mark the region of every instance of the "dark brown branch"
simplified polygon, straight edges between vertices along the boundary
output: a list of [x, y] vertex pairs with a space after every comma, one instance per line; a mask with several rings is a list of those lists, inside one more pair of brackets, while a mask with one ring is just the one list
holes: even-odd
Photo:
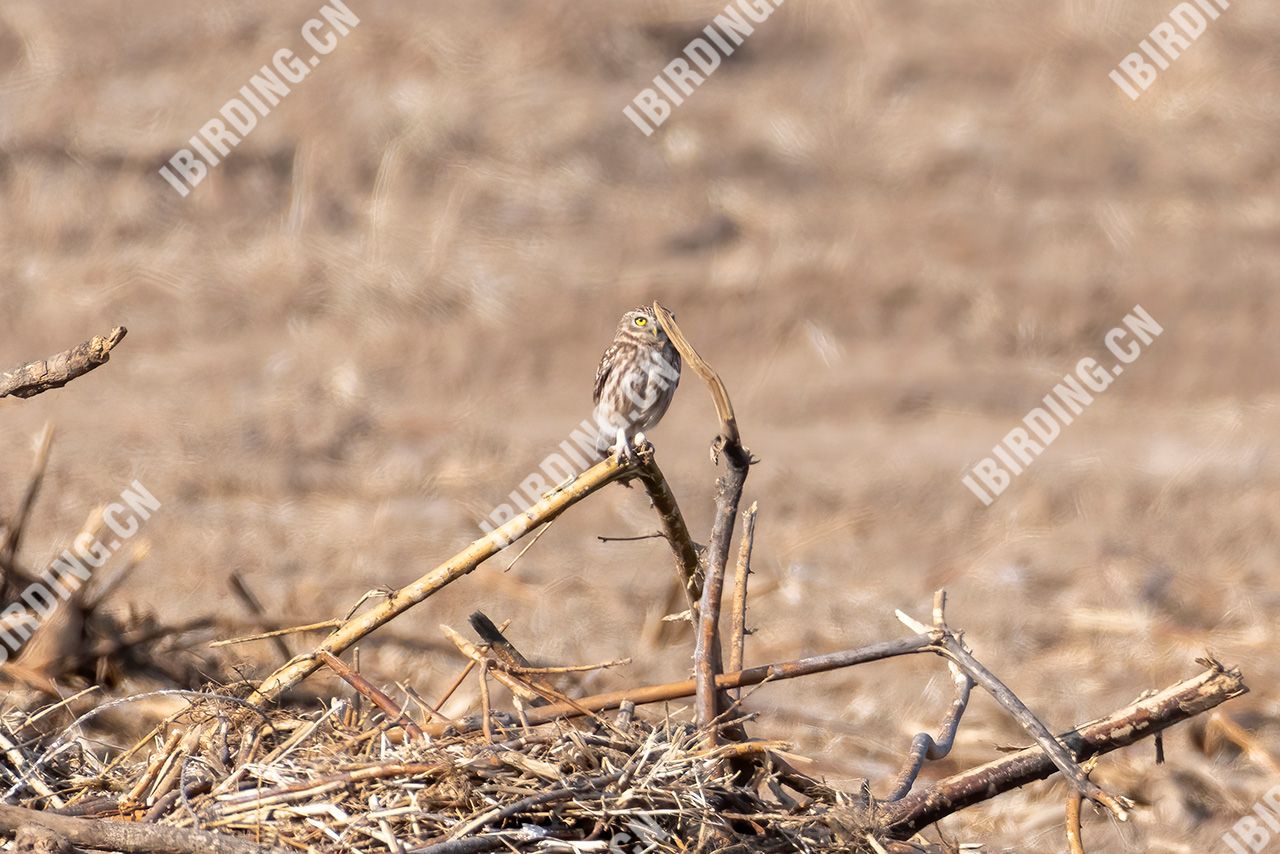
[[750, 565], [758, 505], [754, 501], [744, 514], [744, 528], [736, 566], [733, 602], [731, 614], [731, 643], [728, 667], [730, 671], [741, 670], [743, 663], [745, 642], [748, 578], [751, 572]]
[[[1217, 662], [1205, 662], [1209, 670], [1138, 701], [1104, 718], [1081, 726], [1058, 737], [1077, 761], [1112, 751], [1153, 735], [1175, 724], [1194, 717], [1248, 691], [1238, 668], [1227, 669]], [[950, 814], [1013, 789], [1050, 776], [1059, 770], [1040, 746], [1028, 748], [945, 779], [882, 808], [892, 837], [904, 838]]]
[[97, 336], [66, 351], [22, 366], [0, 376], [0, 398], [11, 396], [29, 398], [60, 387], [106, 363], [110, 357], [110, 352], [127, 334], [125, 327], [116, 327], [105, 337]]
[[720, 695], [715, 687], [716, 677], [723, 669], [719, 625], [724, 576], [740, 501], [751, 461], [750, 453], [743, 447], [727, 389], [715, 370], [696, 352], [680, 329], [670, 311], [655, 301], [653, 308], [664, 330], [687, 364], [708, 386], [720, 420], [720, 433], [712, 447], [715, 461], [723, 451], [726, 463], [726, 473], [717, 480], [716, 511], [707, 553], [705, 582], [696, 617], [698, 622], [694, 655], [694, 669], [697, 688], [695, 699], [696, 716], [699, 727], [706, 728], [711, 745], [717, 742], [717, 731], [711, 727], [721, 711]]
[[1127, 804], [1123, 798], [1116, 798], [1092, 783], [1068, 750], [1057, 740], [1052, 733], [1007, 686], [977, 660], [954, 634], [947, 630], [940, 642], [948, 657], [1004, 707], [1038, 743], [1048, 757], [1067, 779], [1069, 784], [1083, 796], [1106, 809], [1119, 820], [1127, 820]]
[[[469, 622], [475, 632], [488, 647], [489, 651], [498, 662], [510, 670], [529, 670], [534, 666], [509, 640], [492, 620], [482, 612], [476, 611], [469, 618]], [[527, 701], [533, 706], [545, 706], [549, 702], [540, 696], [532, 696]], [[532, 688], [555, 690], [548, 685], [540, 685], [537, 681], [529, 680]]]
[[639, 456], [640, 460], [639, 477], [658, 515], [663, 537], [667, 540], [673, 552], [678, 585], [681, 589], [691, 613], [696, 615], [699, 601], [702, 595], [704, 579], [697, 546], [692, 539], [678, 504], [654, 457], [651, 446], [640, 449]]
[[424, 739], [425, 735], [420, 727], [384, 692], [335, 656], [325, 651], [319, 651], [317, 655], [319, 659], [355, 690], [368, 699], [384, 712], [388, 720], [399, 725], [413, 738]]
[[0, 805], [0, 833], [13, 836], [21, 827], [34, 826], [46, 828], [76, 845], [88, 848], [142, 854], [257, 854], [279, 850], [218, 833], [167, 826], [69, 817], [7, 805]]
[[[836, 653], [758, 666], [716, 676], [717, 689], [725, 690], [760, 684], [766, 681], [782, 681], [904, 655], [930, 651], [935, 639], [934, 634], [923, 634]], [[618, 708], [625, 702], [641, 705], [668, 701], [693, 696], [697, 693], [695, 679], [604, 693], [575, 700], [572, 704], [560, 703], [532, 710], [527, 715], [528, 724], [532, 725]], [[443, 725], [436, 731], [428, 730], [432, 735], [444, 732]], [[474, 730], [477, 726], [469, 724], [462, 732]]]

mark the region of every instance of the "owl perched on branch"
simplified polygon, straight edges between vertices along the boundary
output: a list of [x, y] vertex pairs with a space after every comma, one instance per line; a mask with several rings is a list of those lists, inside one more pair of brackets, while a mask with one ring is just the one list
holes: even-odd
[[629, 442], [643, 443], [645, 431], [655, 426], [667, 411], [680, 379], [681, 357], [649, 307], [640, 307], [623, 314], [612, 343], [604, 353], [597, 371], [593, 399], [595, 403], [594, 418], [597, 429], [597, 450], [603, 458], [612, 444], [620, 460], [633, 454]]

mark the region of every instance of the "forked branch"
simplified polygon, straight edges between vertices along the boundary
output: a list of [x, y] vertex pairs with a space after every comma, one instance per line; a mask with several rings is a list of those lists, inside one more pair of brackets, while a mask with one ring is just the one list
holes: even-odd
[[[1057, 737], [1076, 763], [1127, 746], [1213, 708], [1248, 691], [1238, 668], [1226, 668], [1216, 661], [1203, 661], [1210, 669], [1136, 702], [1103, 718], [1080, 726]], [[942, 780], [881, 809], [892, 837], [905, 838], [950, 814], [1013, 789], [1050, 776], [1060, 769], [1040, 746], [1028, 748]]]
[[721, 712], [720, 694], [716, 687], [716, 677], [722, 670], [722, 654], [719, 624], [725, 571], [732, 543], [735, 522], [751, 460], [750, 454], [742, 445], [731, 401], [724, 383], [716, 372], [691, 346], [669, 310], [655, 301], [653, 309], [661, 325], [685, 362], [708, 385], [720, 423], [720, 433], [712, 447], [713, 460], [718, 460], [721, 451], [726, 458], [726, 473], [717, 480], [716, 511], [706, 557], [706, 577], [697, 614], [698, 621], [694, 657], [695, 680], [697, 685], [695, 707], [698, 726], [707, 729], [709, 741], [714, 745], [718, 734], [711, 726]]
[[[1072, 787], [1082, 795], [1110, 812], [1113, 816], [1122, 821], [1127, 819], [1129, 803], [1124, 799], [1112, 796], [1090, 781], [1078, 763], [1049, 730], [1007, 686], [975, 658], [959, 637], [947, 627], [944, 619], [945, 593], [940, 590], [935, 598], [935, 629], [939, 638], [935, 648], [1003, 706], [1041, 747], [1047, 756], [1062, 773]], [[926, 627], [900, 611], [896, 613], [900, 621], [917, 632]]]

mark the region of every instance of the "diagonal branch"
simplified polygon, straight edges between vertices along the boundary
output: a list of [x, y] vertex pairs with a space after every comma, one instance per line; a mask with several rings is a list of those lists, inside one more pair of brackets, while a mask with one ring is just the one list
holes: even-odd
[[250, 703], [260, 704], [273, 700], [316, 671], [321, 665], [316, 653], [322, 651], [338, 655], [370, 633], [474, 570], [483, 562], [542, 524], [555, 518], [567, 509], [609, 483], [634, 473], [634, 464], [611, 457], [594, 466], [563, 487], [546, 495], [533, 507], [519, 514], [421, 577], [394, 592], [376, 607], [347, 619], [319, 645], [316, 652], [295, 657], [266, 678], [249, 698]]
[[1004, 683], [977, 661], [957, 637], [948, 631], [941, 642], [949, 657], [977, 683], [991, 694], [1023, 727], [1039, 744], [1049, 758], [1076, 791], [1107, 810], [1119, 820], [1128, 820], [1128, 799], [1114, 797], [1093, 783], [1065, 747], [1054, 737], [1052, 733], [1017, 697]]
[[[1080, 761], [1127, 746], [1248, 692], [1238, 668], [1227, 668], [1215, 661], [1202, 661], [1209, 669], [1096, 721], [1085, 724], [1057, 737], [1076, 760]], [[1040, 746], [1028, 748], [942, 780], [883, 808], [890, 835], [895, 838], [905, 838], [950, 814], [1013, 789], [1050, 776], [1059, 770]]]
[[691, 613], [696, 616], [705, 578], [699, 559], [698, 548], [692, 539], [676, 499], [655, 460], [651, 445], [638, 449], [640, 463], [638, 477], [645, 489], [659, 517], [663, 536], [669, 544], [675, 557], [677, 579]]
[[317, 653], [319, 659], [355, 690], [376, 705], [386, 716], [388, 721], [403, 728], [409, 736], [420, 740], [425, 738], [424, 733], [415, 721], [384, 692], [344, 662], [327, 652], [321, 651]]
[[119, 326], [112, 329], [107, 337], [97, 336], [70, 349], [47, 358], [34, 361], [0, 375], [0, 398], [8, 396], [27, 398], [58, 388], [106, 363], [110, 357], [110, 352], [127, 334], [125, 327]]
[[[936, 649], [1004, 707], [1038, 744], [1075, 790], [1085, 797], [1107, 810], [1119, 820], [1124, 821], [1128, 816], [1126, 799], [1113, 797], [1091, 781], [1068, 751], [1057, 741], [1052, 733], [1004, 683], [976, 659], [958, 636], [946, 626], [943, 611], [945, 604], [945, 593], [939, 590], [935, 597], [935, 631], [937, 638]], [[900, 621], [917, 632], [926, 627], [900, 611], [896, 613]]]

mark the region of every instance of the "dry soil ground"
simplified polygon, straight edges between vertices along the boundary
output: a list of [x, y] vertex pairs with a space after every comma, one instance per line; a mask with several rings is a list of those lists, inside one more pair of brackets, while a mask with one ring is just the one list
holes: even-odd
[[[185, 200], [155, 172], [281, 46], [293, 46], [317, 3], [4, 0], [0, 5], [0, 362], [18, 363], [123, 323], [131, 330], [110, 366], [58, 393], [0, 404], [0, 498], [11, 506], [28, 465], [30, 438], [49, 419], [61, 433], [31, 549], [48, 556], [93, 506], [138, 476], [165, 504], [146, 530], [154, 552], [117, 600], [175, 617], [235, 609], [224, 579], [236, 569], [283, 614], [338, 615], [369, 588], [405, 583], [476, 536], [476, 523], [588, 412], [594, 364], [622, 310], [657, 297], [667, 303], [734, 392], [746, 441], [762, 460], [747, 486], [761, 506], [749, 662], [761, 662], [896, 636], [895, 606], [923, 613], [935, 587], [951, 591], [951, 616], [981, 656], [1056, 727], [1092, 717], [1193, 672], [1204, 649], [1243, 667], [1253, 693], [1228, 711], [1277, 748], [1275, 624], [1280, 566], [1280, 335], [1280, 62], [1280, 9], [1239, 1], [1135, 104], [1106, 75], [1171, 10], [1173, 0], [791, 0], [650, 139], [625, 120], [620, 109], [719, 10], [718, 2], [360, 2], [361, 25]], [[508, 575], [499, 560], [400, 621], [426, 637], [481, 606], [533, 655], [562, 663], [634, 655], [631, 675], [593, 676], [582, 688], [682, 676], [689, 664], [680, 649], [647, 650], [638, 639], [671, 574], [661, 542], [598, 543], [654, 527], [640, 491], [614, 488], [563, 517]], [[914, 731], [935, 726], [950, 684], [936, 660], [881, 664], [759, 691], [760, 734], [790, 737], [835, 782], [868, 775], [879, 792]], [[1158, 768], [1148, 746], [1109, 757], [1097, 778], [1149, 804], [1128, 827], [1088, 820], [1089, 851], [1218, 851], [1222, 834], [1272, 782], [1264, 765], [1221, 745], [1203, 752], [1184, 726]], [[1102, 335], [1139, 302], [1166, 332], [990, 509], [982, 506], [959, 479], [1080, 357], [1103, 354]], [[703, 389], [687, 381], [653, 440], [695, 530], [710, 524], [712, 411]], [[944, 823], [947, 836], [1013, 851], [1061, 850], [1061, 786], [1042, 783]], [[946, 773], [1023, 739], [990, 701], [976, 699]], [[373, 645], [364, 667], [434, 690], [458, 659]]]

